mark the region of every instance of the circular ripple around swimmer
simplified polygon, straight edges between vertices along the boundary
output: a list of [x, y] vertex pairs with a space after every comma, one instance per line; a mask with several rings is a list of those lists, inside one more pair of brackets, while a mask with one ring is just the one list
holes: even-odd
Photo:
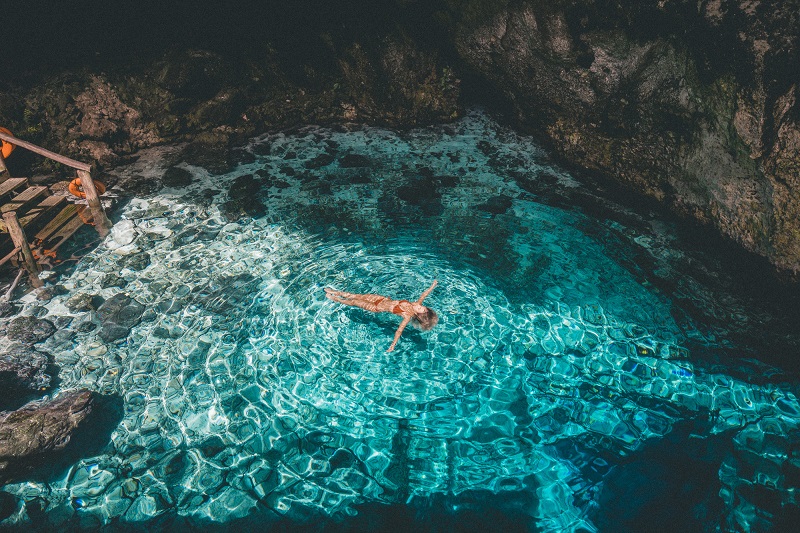
[[[419, 250], [402, 249], [395, 255], [371, 255], [363, 246], [333, 244], [321, 246], [295, 264], [290, 283], [270, 285], [256, 297], [256, 302], [249, 312], [251, 338], [250, 343], [258, 354], [258, 379], [290, 392], [296, 401], [332, 416], [349, 417], [362, 416], [405, 418], [417, 413], [425, 404], [459, 396], [489, 363], [489, 355], [505, 333], [511, 319], [503, 295], [487, 287], [477, 278]], [[394, 352], [386, 352], [400, 319], [390, 314], [374, 314], [327, 300], [319, 280], [327, 280], [334, 288], [363, 293], [378, 293], [397, 298], [415, 299], [436, 278], [440, 283], [426, 301], [441, 316], [437, 327], [425, 333], [408, 326]]]

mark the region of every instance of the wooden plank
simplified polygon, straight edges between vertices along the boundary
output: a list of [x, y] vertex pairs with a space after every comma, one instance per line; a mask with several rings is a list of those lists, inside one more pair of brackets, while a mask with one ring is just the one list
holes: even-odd
[[[69, 220], [63, 225], [53, 234], [45, 239], [43, 239], [37, 249], [40, 248], [44, 250], [53, 251], [57, 250], [63, 243], [77, 231], [86, 224], [80, 215], [81, 211], [80, 209], [75, 213], [73, 218]], [[80, 207], [86, 209], [84, 205]]]
[[0, 265], [4, 264], [13, 258], [19, 253], [21, 249], [19, 247], [15, 248], [11, 251], [11, 252], [1, 259], [0, 260]]
[[70, 204], [63, 209], [41, 230], [34, 236], [34, 242], [37, 243], [47, 240], [50, 236], [56, 232], [74, 216], [76, 215], [79, 206], [75, 204]]
[[34, 258], [27, 237], [19, 223], [16, 212], [11, 211], [3, 214], [3, 218], [5, 222], [15, 246], [15, 247], [20, 248], [26, 270], [28, 271], [32, 285], [36, 288], [43, 286], [43, 282], [39, 279], [38, 274], [40, 271], [38, 263]]
[[[62, 196], [47, 196], [39, 204], [27, 211], [27, 213], [19, 218], [20, 225], [25, 228], [44, 215], [66, 202], [66, 197]], [[7, 231], [4, 221], [0, 221], [0, 231]]]
[[10, 143], [18, 147], [26, 149], [43, 156], [76, 169], [89, 172], [91, 168], [90, 165], [71, 159], [38, 146], [34, 144], [0, 132], [0, 139]]
[[23, 186], [27, 185], [27, 178], [10, 178], [0, 183], [0, 198], [10, 193], [14, 190]]
[[81, 185], [89, 207], [91, 211], [92, 217], [95, 222], [95, 227], [101, 237], [105, 237], [109, 233], [112, 226], [110, 221], [106, 216], [96, 188], [89, 172], [78, 170], [77, 174], [81, 181]]
[[38, 201], [38, 199], [48, 193], [48, 188], [45, 186], [34, 186], [26, 189], [8, 202], [0, 207], [0, 213], [5, 213], [15, 211], [17, 212], [19, 216], [23, 215], [30, 206]]

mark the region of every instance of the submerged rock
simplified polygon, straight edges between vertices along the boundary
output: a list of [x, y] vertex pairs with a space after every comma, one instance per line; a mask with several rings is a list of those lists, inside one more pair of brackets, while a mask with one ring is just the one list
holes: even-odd
[[45, 371], [49, 363], [49, 358], [47, 354], [36, 350], [30, 346], [19, 344], [14, 344], [3, 352], [0, 356], [0, 388], [5, 391], [22, 389], [33, 390], [43, 390], [49, 387], [51, 378]]
[[190, 185], [192, 182], [192, 174], [187, 170], [173, 166], [167, 169], [162, 177], [162, 182], [165, 187], [184, 187]]
[[73, 313], [92, 310], [98, 308], [102, 303], [102, 299], [96, 296], [81, 292], [77, 292], [65, 301], [66, 307]]
[[4, 302], [0, 302], [0, 318], [4, 318], [13, 315], [16, 311], [16, 307], [12, 304], [8, 302], [2, 301]]
[[8, 467], [11, 462], [30, 458], [46, 452], [63, 449], [69, 442], [73, 432], [84, 418], [91, 412], [94, 402], [93, 393], [86, 390], [68, 392], [53, 400], [38, 402], [32, 402], [13, 412], [0, 413], [0, 474]]
[[236, 178], [228, 191], [228, 195], [230, 200], [223, 205], [223, 209], [229, 220], [233, 221], [237, 220], [242, 216], [250, 216], [257, 217], [266, 214], [266, 207], [259, 199], [259, 193], [262, 185], [260, 181], [256, 179], [253, 174], [246, 174]]
[[372, 166], [372, 160], [368, 157], [364, 155], [352, 153], [348, 153], [339, 158], [339, 168], [353, 168], [368, 167]]
[[477, 205], [475, 208], [482, 211], [492, 214], [503, 214], [512, 206], [512, 199], [505, 195], [500, 195], [489, 198], [485, 203]]
[[13, 319], [7, 328], [6, 334], [9, 340], [19, 342], [25, 344], [35, 344], [43, 341], [51, 336], [55, 331], [55, 327], [50, 321], [30, 316], [23, 316]]
[[96, 313], [97, 317], [101, 322], [101, 330], [99, 334], [102, 339], [107, 342], [112, 342], [127, 337], [131, 329], [138, 324], [144, 311], [144, 306], [132, 298], [122, 293], [118, 293], [107, 300], [99, 307]]
[[324, 153], [319, 155], [304, 163], [304, 167], [308, 169], [318, 169], [322, 167], [330, 165], [336, 158], [332, 154]]

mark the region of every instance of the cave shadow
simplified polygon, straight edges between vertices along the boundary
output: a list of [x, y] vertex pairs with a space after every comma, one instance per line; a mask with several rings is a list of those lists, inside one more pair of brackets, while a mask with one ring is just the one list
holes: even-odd
[[[481, 490], [466, 491], [457, 495], [437, 494], [427, 497], [414, 497], [407, 503], [367, 503], [353, 506], [354, 516], [329, 516], [319, 512], [309, 511], [294, 518], [282, 516], [262, 503], [249, 516], [224, 523], [182, 515], [172, 510], [153, 519], [134, 523], [116, 520], [96, 530], [112, 532], [149, 533], [164, 531], [172, 533], [203, 531], [215, 533], [249, 531], [268, 531], [272, 533], [371, 533], [375, 532], [456, 533], [529, 533], [537, 531], [531, 514], [537, 503], [534, 489], [495, 493]], [[66, 529], [82, 529], [76, 516]]]
[[663, 531], [703, 532], [711, 530], [713, 524], [720, 525], [724, 521], [725, 507], [719, 495], [722, 485], [719, 479], [719, 469], [725, 458], [733, 454], [733, 437], [736, 431], [728, 431], [715, 435], [710, 435], [713, 414], [704, 413], [676, 423], [670, 433], [622, 460], [612, 459], [616, 463], [604, 477], [595, 512], [591, 519], [601, 531], [629, 532], [648, 531], [656, 532]]

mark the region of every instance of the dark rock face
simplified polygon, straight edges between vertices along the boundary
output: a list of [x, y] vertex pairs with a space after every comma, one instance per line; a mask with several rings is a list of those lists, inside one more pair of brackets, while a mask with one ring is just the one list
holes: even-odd
[[29, 345], [41, 342], [51, 336], [55, 331], [55, 327], [50, 321], [30, 316], [22, 316], [12, 320], [8, 326], [6, 334], [9, 340]]
[[4, 469], [13, 461], [24, 460], [46, 452], [63, 449], [69, 441], [74, 430], [91, 411], [93, 404], [93, 393], [84, 390], [68, 392], [54, 400], [30, 403], [15, 411], [0, 414], [0, 468]]
[[456, 47], [461, 57], [508, 99], [520, 123], [543, 134], [563, 158], [670, 205], [677, 212], [710, 225], [745, 248], [768, 258], [778, 269], [796, 276], [800, 273], [800, 108], [798, 97], [800, 35], [796, 3], [716, 1], [694, 5], [680, 0], [608, 3], [591, 0], [559, 4], [536, 0], [517, 3], [475, 0], [459, 12], [451, 11]]
[[144, 311], [144, 306], [132, 298], [122, 293], [118, 293], [107, 300], [98, 308], [96, 313], [97, 317], [101, 322], [101, 330], [99, 334], [102, 339], [107, 342], [112, 342], [127, 337], [131, 329], [139, 322]]
[[0, 355], [0, 386], [4, 391], [24, 389], [35, 391], [43, 390], [49, 387], [51, 378], [45, 371], [49, 362], [47, 354], [38, 351], [29, 346], [14, 344]]

